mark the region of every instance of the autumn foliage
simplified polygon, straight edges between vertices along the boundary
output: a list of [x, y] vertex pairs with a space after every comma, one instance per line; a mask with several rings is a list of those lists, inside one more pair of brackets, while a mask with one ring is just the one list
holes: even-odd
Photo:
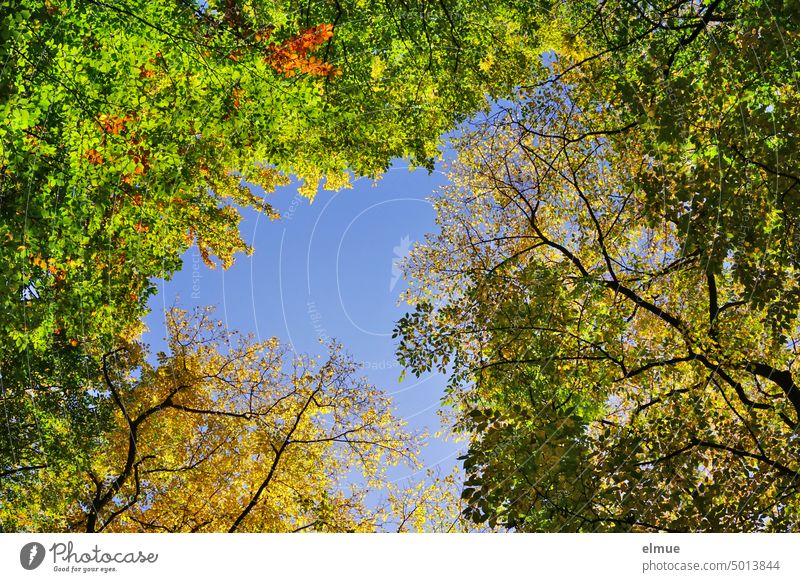
[[[797, 88], [800, 30], [796, 2], [771, 0], [560, 0], [449, 0], [394, 3], [209, 0], [98, 2], [0, 0], [0, 401], [0, 531], [449, 531], [481, 528], [526, 531], [790, 531], [800, 529], [798, 349], [800, 345], [800, 95]], [[400, 485], [387, 483], [386, 464], [415, 461], [418, 441], [392, 413], [390, 398], [361, 378], [341, 345], [328, 345], [319, 358], [297, 354], [277, 338], [259, 342], [227, 332], [205, 312], [169, 314], [167, 351], [153, 355], [141, 341], [157, 282], [177, 273], [193, 247], [207, 267], [230, 267], [239, 255], [253, 252], [238, 229], [245, 208], [277, 221], [269, 194], [298, 182], [301, 197], [348, 187], [352, 177], [378, 178], [398, 159], [433, 172], [442, 156], [443, 137], [470, 119], [451, 143], [457, 153], [449, 185], [434, 196], [438, 228], [405, 260], [410, 310], [397, 324], [398, 360], [411, 373], [441, 372], [447, 379], [442, 411], [466, 443], [462, 473]], [[355, 470], [363, 480], [353, 488], [348, 478]]]
[[310, 54], [321, 46], [333, 36], [333, 26], [329, 24], [322, 24], [302, 30], [296, 37], [279, 44], [272, 42], [267, 46], [270, 54], [265, 61], [278, 72], [289, 77], [302, 73], [317, 76], [329, 77], [335, 75], [337, 71], [333, 65], [322, 61]]

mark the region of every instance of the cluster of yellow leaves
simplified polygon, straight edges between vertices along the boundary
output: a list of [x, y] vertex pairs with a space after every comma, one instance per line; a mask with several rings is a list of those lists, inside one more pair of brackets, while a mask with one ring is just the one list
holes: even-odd
[[[401, 461], [414, 462], [418, 443], [392, 414], [389, 397], [356, 376], [357, 366], [334, 345], [325, 363], [293, 354], [275, 338], [259, 342], [229, 332], [204, 309], [192, 317], [176, 309], [168, 315], [170, 356], [160, 355], [158, 366], [148, 365], [144, 348], [135, 345], [106, 358], [110, 391], [117, 400], [117, 431], [109, 437], [109, 452], [94, 460], [92, 480], [86, 483], [81, 507], [97, 507], [96, 516], [74, 511], [72, 527], [108, 531], [368, 531], [376, 528], [377, 515], [364, 504], [365, 487], [382, 485], [386, 468]], [[112, 495], [94, 483], [120, 481], [118, 490]], [[356, 470], [362, 477], [361, 485], [352, 481]], [[125, 371], [137, 369], [136, 378]]]
[[477, 526], [466, 519], [461, 515], [466, 503], [461, 497], [463, 475], [459, 467], [455, 467], [450, 473], [443, 476], [435, 469], [427, 469], [423, 476], [417, 480], [411, 479], [387, 485], [388, 491], [386, 506], [382, 511], [383, 530], [398, 533], [463, 533], [477, 531], [489, 531], [489, 529]]

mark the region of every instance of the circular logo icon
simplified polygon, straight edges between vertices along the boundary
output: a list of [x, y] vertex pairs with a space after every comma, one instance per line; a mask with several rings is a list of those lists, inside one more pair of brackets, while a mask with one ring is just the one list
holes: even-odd
[[37, 542], [30, 542], [23, 546], [20, 552], [20, 562], [23, 568], [27, 570], [33, 570], [40, 566], [45, 557], [45, 549], [43, 545]]

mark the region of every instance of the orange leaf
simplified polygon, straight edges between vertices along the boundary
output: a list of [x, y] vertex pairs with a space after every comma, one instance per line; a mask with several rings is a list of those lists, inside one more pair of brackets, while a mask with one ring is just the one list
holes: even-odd
[[84, 153], [84, 157], [92, 164], [99, 165], [103, 163], [103, 159], [101, 155], [97, 150], [93, 149], [89, 149]]

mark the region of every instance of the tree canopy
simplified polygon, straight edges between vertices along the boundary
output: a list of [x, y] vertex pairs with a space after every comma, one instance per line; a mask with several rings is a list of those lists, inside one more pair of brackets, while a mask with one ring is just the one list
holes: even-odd
[[[5, 472], [2, 520], [4, 530], [119, 531], [361, 531], [374, 529], [376, 516], [364, 504], [365, 489], [349, 473], [360, 470], [362, 483], [380, 483], [386, 468], [399, 461], [414, 463], [419, 440], [404, 430], [403, 423], [392, 415], [388, 397], [356, 376], [357, 365], [334, 345], [324, 362], [294, 355], [275, 338], [260, 342], [227, 331], [206, 309], [192, 316], [175, 309], [169, 316], [169, 353], [158, 353], [156, 365], [148, 363], [146, 346], [134, 342], [102, 355], [102, 383], [83, 393], [81, 418], [62, 418], [59, 426], [19, 435], [13, 448], [22, 466]], [[39, 390], [31, 395], [28, 425], [37, 425], [52, 418], [34, 407], [53, 397]], [[80, 453], [68, 459], [58, 447], [89, 428], [95, 439], [80, 446]]]
[[677, 225], [686, 253], [698, 252], [710, 271], [719, 274], [728, 266], [754, 308], [768, 307], [770, 322], [777, 333], [793, 328], [800, 303], [797, 257], [800, 253], [798, 233], [800, 178], [797, 172], [797, 133], [800, 120], [797, 103], [800, 15], [797, 2], [752, 0], [731, 2], [725, 0], [634, 3], [624, 0], [607, 2], [566, 2], [555, 8], [551, 35], [555, 57], [552, 70], [526, 86], [531, 90], [557, 80], [570, 86], [570, 99], [581, 112], [604, 110], [604, 116], [558, 130], [569, 139], [590, 139], [603, 135], [619, 150], [633, 148], [640, 152], [628, 179], [641, 189], [651, 227], [665, 219]]
[[[0, 107], [4, 121], [0, 129], [0, 224], [4, 343], [14, 350], [45, 349], [58, 342], [111, 346], [115, 335], [135, 337], [155, 277], [168, 277], [181, 266], [180, 255], [195, 243], [207, 264], [231, 265], [237, 252], [251, 252], [238, 233], [239, 208], [249, 206], [277, 216], [263, 196], [295, 175], [305, 182], [300, 192], [312, 199], [321, 179], [329, 190], [347, 186], [349, 175], [378, 177], [397, 156], [431, 169], [443, 132], [485, 105], [487, 96], [508, 93], [516, 76], [536, 54], [518, 33], [527, 16], [521, 8], [503, 5], [481, 10], [467, 2], [411, 3], [402, 8], [361, 2], [185, 2], [20, 0], [4, 2], [0, 27]], [[479, 66], [494, 54], [508, 63], [501, 67]]]
[[[0, 396], [5, 427], [0, 442], [0, 527], [5, 531], [330, 531], [511, 529], [521, 531], [788, 531], [800, 525], [797, 460], [800, 394], [795, 367], [800, 307], [800, 177], [798, 173], [800, 6], [796, 0], [563, 0], [321, 1], [195, 0], [0, 0]], [[360, 378], [343, 348], [334, 344], [320, 359], [294, 354], [279, 339], [255, 342], [222, 329], [208, 314], [171, 313], [168, 353], [152, 355], [140, 339], [155, 278], [170, 278], [193, 245], [209, 267], [230, 267], [238, 253], [253, 252], [239, 233], [242, 208], [252, 208], [278, 220], [267, 195], [296, 177], [303, 197], [347, 187], [353, 177], [379, 178], [395, 158], [433, 171], [446, 133], [458, 128], [450, 184], [434, 198], [440, 230], [414, 249], [406, 265], [411, 311], [397, 323], [398, 358], [414, 374], [436, 369], [449, 377], [443, 411], [468, 440], [463, 473], [400, 485], [386, 482], [385, 465], [415, 459], [419, 442], [392, 413], [389, 397]], [[378, 489], [385, 496], [379, 508], [369, 499]]]
[[[90, 0], [6, 0], [0, 3], [0, 372], [5, 428], [0, 443], [4, 530], [82, 528], [99, 530], [134, 528], [127, 515], [167, 529], [187, 529], [203, 522], [210, 513], [191, 524], [152, 505], [146, 517], [136, 512], [152, 492], [184, 477], [165, 471], [159, 484], [143, 459], [150, 433], [186, 421], [172, 410], [145, 416], [136, 455], [120, 435], [156, 402], [129, 400], [136, 383], [114, 361], [142, 371], [147, 358], [125, 354], [140, 336], [156, 278], [168, 278], [181, 267], [181, 255], [194, 245], [208, 266], [230, 267], [237, 253], [252, 252], [239, 233], [240, 209], [249, 207], [278, 218], [266, 195], [295, 176], [303, 182], [299, 193], [312, 200], [319, 186], [332, 190], [347, 187], [350, 176], [378, 177], [396, 157], [431, 170], [444, 132], [488, 103], [486, 96], [508, 94], [519, 72], [536, 56], [520, 33], [529, 17], [526, 7], [504, 4], [480, 7], [461, 1], [405, 3], [401, 6], [357, 1], [305, 2]], [[302, 515], [331, 511], [330, 528], [361, 528], [356, 498], [334, 499], [330, 465], [303, 507], [287, 504], [282, 519], [250, 516], [240, 528], [287, 529]], [[206, 445], [203, 421], [190, 416], [172, 441], [187, 454]], [[258, 429], [258, 417], [230, 417], [221, 434]], [[231, 498], [228, 515], [220, 513], [205, 529], [231, 527], [239, 498]], [[218, 481], [255, 462], [245, 455], [239, 468], [214, 464]], [[161, 466], [173, 469], [192, 460], [177, 454]], [[207, 404], [216, 387], [193, 385]], [[493, 54], [503, 66], [486, 67]], [[155, 377], [142, 372], [141, 382], [155, 382]], [[241, 371], [258, 362], [238, 361]], [[110, 389], [106, 366], [119, 397]]]
[[796, 2], [633, 2], [619, 1], [555, 3], [536, 35], [546, 52], [540, 68], [520, 84], [516, 102], [485, 119], [462, 138], [451, 185], [435, 199], [441, 232], [416, 249], [407, 270], [415, 286], [407, 297], [416, 309], [399, 322], [400, 358], [417, 373], [436, 367], [451, 374], [449, 392], [455, 421], [471, 438], [465, 458], [467, 514], [476, 521], [530, 531], [698, 530], [705, 531], [791, 530], [797, 527], [797, 431], [800, 420], [800, 392], [793, 375], [797, 338], [798, 292], [797, 60], [798, 13]]

